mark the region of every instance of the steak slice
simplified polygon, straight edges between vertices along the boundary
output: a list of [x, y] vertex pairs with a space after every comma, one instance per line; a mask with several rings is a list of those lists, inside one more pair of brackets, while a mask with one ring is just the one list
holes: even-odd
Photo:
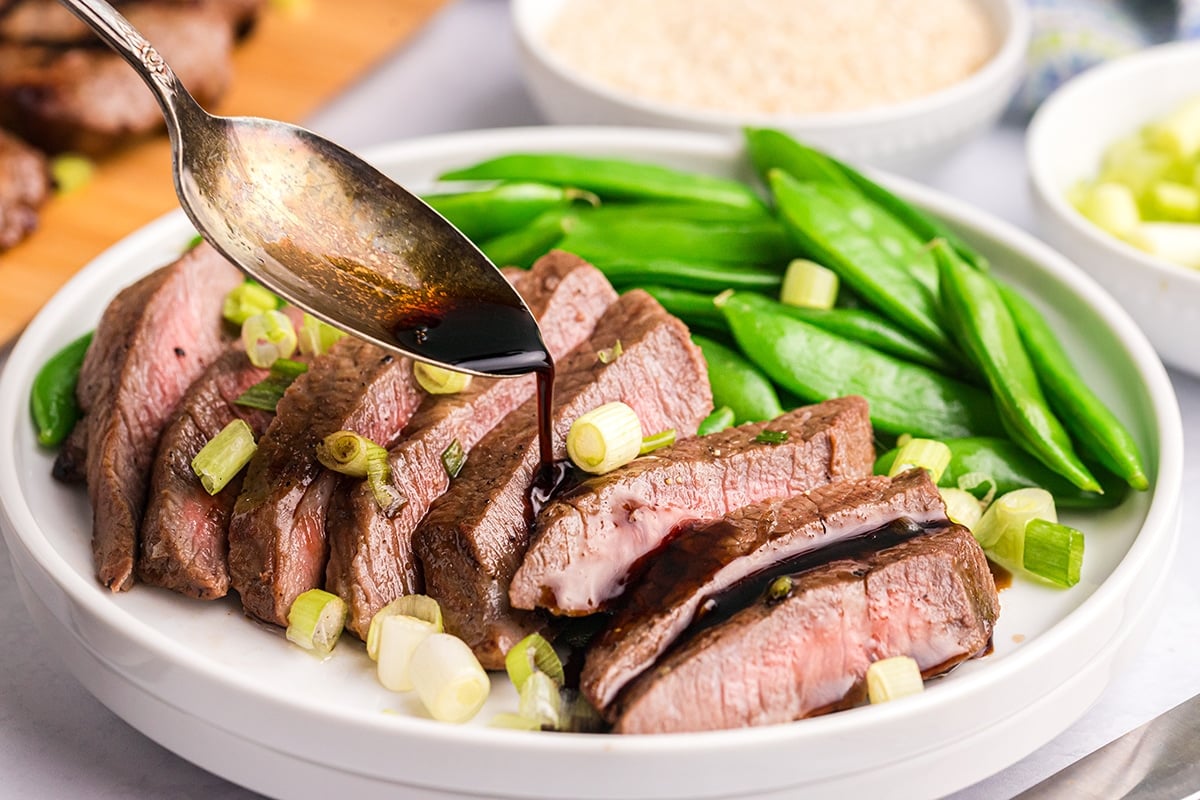
[[684, 524], [632, 588], [626, 601], [602, 633], [589, 646], [581, 677], [581, 689], [596, 708], [606, 710], [623, 686], [650, 666], [693, 623], [706, 600], [773, 566], [837, 542], [868, 534], [901, 517], [921, 525], [947, 521], [941, 495], [924, 470], [911, 470], [893, 480], [879, 475], [821, 485], [808, 493], [754, 503], [715, 521]]
[[[0, 124], [48, 152], [72, 151], [100, 156], [133, 139], [162, 129], [163, 117], [153, 94], [120, 56], [105, 47], [64, 47], [0, 42]], [[140, 31], [151, 41], [202, 106], [212, 106], [226, 90], [232, 74], [232, 33], [230, 23], [219, 13], [203, 6], [143, 5], [135, 18]]]
[[413, 379], [411, 359], [396, 357], [374, 345], [346, 336], [311, 364], [309, 370], [295, 380], [278, 403], [275, 415], [246, 471], [242, 491], [237, 500], [229, 531], [229, 565], [231, 580], [248, 614], [265, 621], [286, 626], [288, 610], [299, 593], [322, 585], [328, 553], [324, 518], [339, 475], [322, 467], [316, 457], [316, 446], [324, 437], [339, 430], [352, 430], [385, 448], [393, 445], [419, 404], [421, 395]]
[[[345, 481], [336, 493], [326, 520], [331, 552], [326, 574], [326, 589], [341, 596], [349, 606], [348, 628], [364, 638], [374, 613], [400, 595], [423, 592], [423, 580], [412, 547], [412, 535], [432, 502], [449, 488], [451, 482], [440, 456], [456, 441], [466, 453], [500, 421], [534, 394], [535, 378], [529, 375], [517, 378], [489, 379], [476, 377], [466, 391], [454, 395], [427, 395], [409, 424], [400, 443], [389, 452], [394, 483], [408, 501], [391, 517], [381, 510], [365, 481]], [[540, 324], [544, 342], [552, 357], [559, 360], [589, 336], [601, 315], [617, 296], [602, 273], [571, 254], [556, 252], [537, 261], [529, 272], [521, 272], [511, 280]]]
[[139, 580], [203, 600], [224, 597], [229, 587], [227, 531], [231, 514], [242, 484], [241, 473], [215, 495], [208, 494], [190, 464], [200, 449], [234, 419], [242, 419], [250, 426], [256, 440], [263, 435], [274, 415], [270, 412], [237, 405], [235, 401], [247, 388], [266, 378], [270, 371], [253, 365], [242, 348], [226, 350], [188, 390], [162, 436], [153, 467], [150, 493], [141, 534], [141, 546], [137, 569]]
[[[856, 396], [796, 409], [772, 421], [748, 424], [705, 437], [685, 440], [611, 472], [584, 482], [575, 490], [550, 502], [539, 514], [528, 553], [512, 581], [510, 599], [514, 607], [528, 609], [540, 606], [559, 614], [580, 615], [596, 612], [620, 593], [639, 561], [662, 546], [679, 523], [695, 519], [716, 519], [742, 506], [769, 498], [797, 494], [835, 479], [865, 476], [873, 472], [874, 448], [866, 401]], [[767, 429], [788, 434], [785, 442], [773, 445], [755, 440]]]
[[81, 369], [77, 392], [86, 427], [86, 478], [93, 511], [93, 552], [99, 580], [116, 592], [132, 586], [140, 525], [145, 507], [150, 468], [162, 430], [188, 386], [228, 346], [220, 313], [225, 295], [244, 280], [240, 272], [213, 249], [201, 244], [172, 264], [154, 272], [119, 293], [104, 312]]
[[[508, 602], [509, 583], [525, 552], [533, 513], [529, 494], [539, 463], [535, 400], [530, 399], [495, 428], [474, 448], [463, 470], [444, 495], [436, 501], [414, 535], [414, 549], [422, 564], [427, 592], [442, 603], [447, 629], [467, 641], [486, 668], [502, 668], [504, 653], [523, 636], [542, 626], [536, 614], [513, 611]], [[606, 402], [621, 400], [635, 409], [646, 431], [675, 428], [681, 436], [692, 435], [712, 406], [704, 360], [682, 324], [643, 291], [632, 291], [622, 296], [602, 317], [591, 337], [558, 365], [553, 412], [556, 458], [565, 458], [565, 436], [575, 418]], [[618, 358], [603, 363], [596, 353], [613, 347], [619, 339], [623, 350]]]
[[18, 139], [0, 130], [0, 251], [11, 248], [36, 228], [38, 220], [38, 210], [49, 195], [50, 179], [46, 159], [41, 153]]
[[781, 600], [760, 599], [727, 620], [696, 635], [638, 678], [618, 699], [619, 712], [614, 730], [619, 733], [660, 733], [714, 730], [785, 722], [861, 702], [866, 669], [873, 661], [902, 654], [914, 658], [927, 678], [986, 651], [999, 610], [998, 596], [984, 554], [967, 528], [950, 525], [860, 557], [836, 560], [796, 576], [791, 592]]
[[[0, 2], [0, 39], [28, 44], [103, 46], [95, 36], [94, 32], [56, 0], [14, 0], [6, 5]], [[266, 0], [126, 0], [112, 3], [134, 26], [140, 28], [147, 13], [153, 14], [155, 10], [146, 11], [147, 7], [175, 6], [196, 8], [206, 6], [219, 13], [239, 35], [250, 30]]]

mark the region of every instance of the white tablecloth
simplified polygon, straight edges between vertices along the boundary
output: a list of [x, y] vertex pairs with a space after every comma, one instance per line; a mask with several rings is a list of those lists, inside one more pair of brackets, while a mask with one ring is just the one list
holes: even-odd
[[[245, 800], [256, 795], [197, 768], [139, 734], [95, 700], [65, 670], [25, 616], [5, 547], [0, 541], [0, 755], [0, 798], [88, 798], [92, 800], [128, 800], [132, 798], [204, 798], [208, 800]], [[396, 139], [460, 130], [541, 123], [521, 83], [505, 3], [501, 0], [457, 0], [366, 80], [308, 121], [314, 129], [355, 149]], [[1169, 582], [1165, 611], [1140, 654], [1114, 680], [1102, 699], [1074, 726], [1035, 753], [1001, 773], [954, 796], [954, 800], [1005, 799], [1200, 690], [1200, 589], [1192, 570], [1200, 561], [1200, 540], [1190, 534], [1191, 523], [1200, 518], [1200, 499], [1185, 492], [1183, 540]], [[1019, 123], [1008, 121], [959, 153], [929, 180], [933, 185], [1027, 229], [1032, 229], [1032, 210], [1027, 197], [1023, 161], [1023, 131]], [[1200, 382], [1175, 372], [1171, 375], [1182, 407], [1187, 452], [1185, 486], [1195, 485], [1200, 477]]]

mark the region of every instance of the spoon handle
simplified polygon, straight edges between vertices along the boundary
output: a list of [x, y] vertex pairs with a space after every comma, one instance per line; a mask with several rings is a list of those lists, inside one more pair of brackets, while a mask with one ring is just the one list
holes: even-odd
[[63, 5], [92, 29], [108, 45], [130, 63], [151, 89], [163, 110], [171, 137], [175, 140], [179, 127], [181, 112], [200, 109], [198, 105], [154, 47], [128, 21], [105, 0], [59, 0]]

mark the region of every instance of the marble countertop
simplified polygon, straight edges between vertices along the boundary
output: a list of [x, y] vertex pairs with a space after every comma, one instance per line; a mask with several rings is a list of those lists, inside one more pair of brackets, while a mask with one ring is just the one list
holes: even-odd
[[[203, 797], [207, 800], [246, 800], [257, 795], [201, 770], [146, 738], [102, 706], [71, 677], [25, 615], [4, 544], [0, 545], [0, 631], [0, 798], [87, 797], [96, 800]], [[359, 84], [308, 121], [310, 127], [353, 148], [448, 131], [535, 124], [542, 122], [521, 83], [504, 0], [455, 0], [401, 50]], [[1200, 562], [1200, 540], [1190, 535], [1191, 522], [1200, 518], [1200, 498], [1184, 493], [1183, 538], [1168, 580], [1165, 611], [1139, 652], [1114, 679], [1097, 704], [1078, 722], [1032, 755], [993, 777], [952, 796], [954, 800], [989, 800], [1009, 797], [1200, 691], [1200, 639], [1200, 591], [1192, 567]], [[1029, 230], [1033, 228], [1032, 210], [1026, 191], [1021, 123], [1008, 120], [952, 157], [926, 182]], [[1174, 371], [1171, 375], [1182, 409], [1186, 452], [1184, 486], [1200, 482], [1200, 381]]]

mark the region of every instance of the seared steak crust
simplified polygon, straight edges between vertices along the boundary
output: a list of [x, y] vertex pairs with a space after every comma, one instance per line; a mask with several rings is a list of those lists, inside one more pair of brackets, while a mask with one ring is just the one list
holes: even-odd
[[987, 649], [1000, 606], [985, 556], [968, 530], [953, 524], [858, 558], [837, 560], [797, 576], [792, 590], [782, 601], [758, 601], [677, 648], [635, 681], [620, 698], [615, 732], [621, 733], [659, 733], [711, 730], [780, 723], [854, 704], [863, 696], [863, 683], [868, 665], [883, 658], [905, 654], [915, 659], [927, 678]]
[[[714, 519], [744, 505], [770, 498], [796, 494], [836, 479], [869, 475], [873, 468], [874, 448], [866, 401], [859, 397], [847, 397], [797, 409], [771, 421], [745, 425], [705, 437], [685, 440], [583, 484], [548, 504], [539, 515], [530, 548], [511, 585], [510, 600], [515, 607], [529, 609], [539, 606], [560, 614], [580, 615], [595, 612], [623, 591], [626, 580], [637, 562], [660, 547], [680, 522], [696, 519]], [[785, 442], [773, 445], [755, 440], [767, 429], [788, 434]]]
[[706, 600], [775, 565], [841, 541], [868, 534], [901, 517], [921, 525], [947, 521], [942, 498], [924, 470], [912, 470], [893, 479], [877, 476], [828, 483], [805, 494], [776, 498], [746, 506], [718, 520], [686, 524], [649, 566], [607, 628], [590, 644], [581, 678], [581, 689], [596, 708], [607, 709], [623, 686], [645, 670], [691, 625]]
[[[523, 636], [541, 625], [532, 613], [515, 611], [509, 606], [508, 586], [525, 552], [532, 513], [529, 493], [539, 461], [535, 401], [531, 399], [510, 415], [477, 445], [461, 474], [433, 506], [414, 536], [414, 548], [422, 564], [428, 592], [442, 603], [448, 629], [470, 644], [486, 668], [502, 668], [504, 653]], [[647, 431], [675, 428], [681, 436], [691, 435], [712, 406], [703, 358], [688, 337], [687, 328], [642, 291], [632, 291], [622, 296], [602, 317], [591, 338], [558, 365], [553, 418], [556, 457], [565, 457], [564, 438], [575, 417], [604, 403], [619, 399], [634, 408]], [[598, 359], [597, 351], [611, 348], [619, 338], [623, 348], [620, 357], [605, 364]]]
[[[501, 420], [534, 394], [534, 376], [504, 379], [475, 378], [467, 390], [454, 395], [427, 395], [409, 424], [400, 443], [389, 452], [393, 480], [407, 502], [391, 517], [381, 510], [363, 481], [345, 481], [336, 493], [326, 519], [331, 549], [325, 587], [347, 601], [350, 611], [347, 627], [364, 638], [374, 612], [400, 595], [423, 592], [424, 583], [412, 547], [412, 535], [432, 502], [449, 488], [450, 481], [440, 455], [455, 441], [467, 452]], [[541, 326], [544, 341], [553, 358], [560, 358], [589, 336], [604, 310], [616, 300], [616, 294], [600, 272], [571, 254], [557, 252], [540, 259], [529, 272], [520, 272], [511, 279]]]
[[0, 251], [11, 248], [36, 228], [39, 208], [45, 201], [49, 193], [50, 179], [46, 160], [42, 154], [18, 139], [0, 130]]
[[139, 530], [145, 506], [150, 467], [162, 429], [188, 386], [227, 346], [220, 315], [225, 294], [243, 280], [241, 273], [212, 249], [201, 244], [167, 267], [159, 269], [122, 291], [106, 308], [82, 366], [77, 392], [85, 416], [79, 424], [87, 426], [86, 477], [94, 516], [93, 551], [99, 580], [116, 592], [132, 586]]

